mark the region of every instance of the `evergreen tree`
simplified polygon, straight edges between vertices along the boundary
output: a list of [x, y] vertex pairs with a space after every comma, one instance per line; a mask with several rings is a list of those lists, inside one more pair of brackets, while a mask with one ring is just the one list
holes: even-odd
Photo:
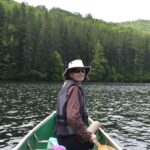
[[56, 82], [61, 81], [62, 81], [63, 66], [62, 60], [60, 54], [56, 51], [54, 51], [53, 55], [52, 53], [51, 62], [50, 73], [50, 77], [51, 81], [58, 81]]
[[142, 80], [143, 68], [143, 51], [139, 50], [138, 50], [135, 57], [134, 62], [134, 73], [135, 77], [134, 75], [134, 81], [139, 82], [143, 81]]
[[29, 70], [37, 69], [35, 65], [35, 59], [37, 47], [38, 37], [39, 37], [38, 34], [38, 28], [37, 26], [39, 22], [37, 22], [37, 19], [34, 13], [33, 14], [33, 9], [29, 9], [29, 12], [27, 14], [27, 23], [28, 29], [27, 27], [26, 33], [24, 45], [24, 66], [23, 71], [26, 72], [31, 71]]
[[[5, 21], [5, 10], [2, 4], [0, 2], [0, 55], [2, 55], [3, 51], [3, 44], [2, 40], [3, 42], [3, 38], [4, 34], [3, 36], [4, 31], [3, 33]], [[1, 61], [1, 57], [0, 59]]]
[[112, 82], [116, 82], [117, 80], [117, 76], [116, 69], [114, 67], [110, 67], [112, 68], [109, 68], [108, 73], [107, 81]]
[[26, 25], [27, 21], [26, 23], [26, 15], [27, 7], [23, 2], [20, 7], [21, 8], [19, 8], [15, 6], [12, 11], [11, 18], [11, 22], [15, 27], [16, 31], [15, 29], [14, 37], [16, 44], [16, 45], [13, 52], [12, 53], [12, 57], [14, 62], [16, 66], [16, 71], [17, 69], [18, 74], [21, 73], [22, 73], [24, 66], [24, 47], [26, 35], [27, 26]]
[[50, 32], [49, 19], [48, 12], [44, 7], [43, 10], [44, 12], [38, 16], [39, 24], [40, 24], [38, 28], [39, 29], [38, 34], [39, 37], [37, 37], [38, 39], [36, 44], [37, 46], [35, 57], [35, 63], [36, 69], [37, 69], [43, 72], [47, 72], [48, 68], [49, 70], [50, 59], [52, 51], [51, 52], [52, 47], [51, 49], [50, 36]]
[[105, 74], [107, 65], [107, 60], [105, 59], [102, 45], [98, 42], [97, 43], [95, 49], [95, 53], [93, 59], [91, 63], [92, 68], [91, 75], [91, 79], [94, 81], [103, 81], [101, 80], [105, 77], [103, 75]]

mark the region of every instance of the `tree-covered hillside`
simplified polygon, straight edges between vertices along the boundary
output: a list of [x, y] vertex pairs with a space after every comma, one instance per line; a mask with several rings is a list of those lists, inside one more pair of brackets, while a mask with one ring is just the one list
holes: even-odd
[[126, 27], [130, 27], [135, 29], [141, 32], [143, 32], [148, 33], [146, 32], [150, 33], [150, 20], [135, 20], [137, 21], [125, 22], [120, 24], [121, 26]]
[[150, 36], [149, 32], [144, 33], [129, 27], [124, 27], [119, 24], [108, 23], [101, 20], [93, 19], [91, 15], [87, 15], [86, 17], [82, 17], [79, 13], [74, 14], [67, 11], [55, 8], [48, 10], [43, 6], [34, 7], [24, 3], [20, 4], [15, 2], [12, 0], [0, 0], [0, 80], [41, 81], [62, 81], [62, 71], [71, 60], [81, 58], [85, 63], [85, 65], [92, 65], [91, 77], [91, 81], [120, 82], [150, 82]]

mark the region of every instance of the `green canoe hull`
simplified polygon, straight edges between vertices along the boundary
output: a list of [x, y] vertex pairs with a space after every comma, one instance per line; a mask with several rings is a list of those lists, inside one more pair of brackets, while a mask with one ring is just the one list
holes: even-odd
[[[55, 116], [56, 112], [54, 112], [46, 118], [41, 122], [26, 135], [13, 150], [52, 150], [52, 147], [49, 142], [49, 138], [51, 137], [55, 137], [55, 132], [56, 118]], [[101, 144], [105, 144], [111, 146], [117, 150], [121, 150], [121, 149], [104, 131], [100, 128], [98, 132], [97, 133], [97, 137], [99, 141]], [[96, 150], [96, 146], [95, 145], [94, 150]]]

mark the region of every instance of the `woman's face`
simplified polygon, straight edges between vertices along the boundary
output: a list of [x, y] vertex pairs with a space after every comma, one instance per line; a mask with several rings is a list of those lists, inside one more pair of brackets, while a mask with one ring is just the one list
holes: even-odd
[[85, 78], [85, 69], [83, 68], [76, 68], [72, 70], [69, 75], [70, 75], [70, 77], [74, 80], [78, 82], [82, 82]]

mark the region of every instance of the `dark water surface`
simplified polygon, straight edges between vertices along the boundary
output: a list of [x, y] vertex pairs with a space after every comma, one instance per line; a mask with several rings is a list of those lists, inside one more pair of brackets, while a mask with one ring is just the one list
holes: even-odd
[[[103, 128], [116, 142], [122, 149], [127, 150], [150, 150], [150, 84], [134, 84], [130, 85], [124, 84], [111, 85], [95, 84], [84, 85], [87, 93], [88, 101], [89, 113], [92, 118], [100, 121]], [[12, 149], [21, 139], [30, 130], [53, 111], [56, 109], [56, 104], [57, 94], [60, 89], [61, 84], [34, 83], [0, 83], [0, 149], [7, 150]]]

